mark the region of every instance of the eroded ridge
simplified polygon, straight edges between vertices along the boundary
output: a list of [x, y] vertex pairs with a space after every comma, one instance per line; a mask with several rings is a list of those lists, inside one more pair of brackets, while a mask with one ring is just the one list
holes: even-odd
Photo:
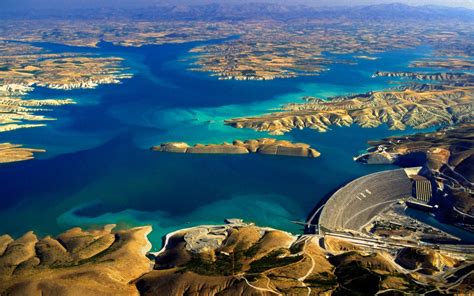
[[15, 240], [8, 235], [0, 236], [0, 292], [10, 295], [69, 295], [73, 294], [92, 295], [138, 295], [137, 289], [129, 282], [151, 269], [150, 261], [144, 256], [151, 246], [147, 239], [147, 235], [151, 232], [151, 227], [142, 227], [125, 230], [115, 231], [113, 225], [100, 230], [86, 231], [79, 228], [74, 228], [56, 237], [49, 236], [39, 239], [33, 232], [29, 232]]
[[418, 129], [439, 125], [450, 125], [462, 122], [466, 122], [474, 118], [473, 108], [474, 104], [474, 85], [473, 76], [469, 74], [438, 74], [434, 75], [409, 73], [387, 73], [377, 72], [375, 76], [400, 76], [423, 79], [442, 79], [451, 82], [440, 86], [434, 84], [409, 86], [396, 90], [381, 91], [355, 95], [335, 97], [325, 100], [309, 97], [305, 98], [306, 102], [288, 104], [282, 107], [280, 112], [253, 117], [231, 119], [226, 121], [227, 124], [237, 128], [249, 128], [259, 131], [264, 131], [276, 135], [280, 135], [295, 129], [311, 128], [321, 132], [326, 131], [332, 126], [348, 126], [355, 124], [365, 127], [375, 127], [385, 124], [391, 129], [402, 130], [408, 126]]
[[458, 58], [425, 58], [412, 62], [409, 66], [416, 68], [439, 68], [453, 70], [474, 70], [474, 61], [466, 59]]
[[466, 121], [473, 117], [473, 87], [467, 87], [458, 89], [429, 92], [419, 92], [411, 90], [397, 91], [377, 92], [347, 97], [339, 97], [326, 101], [314, 98], [309, 103], [295, 104], [289, 104], [283, 107], [281, 112], [264, 115], [257, 117], [239, 118], [227, 120], [226, 124], [239, 128], [249, 128], [259, 131], [264, 131], [276, 135], [280, 135], [295, 129], [311, 128], [321, 132], [329, 130], [331, 126], [349, 126], [353, 124], [357, 124], [363, 127], [375, 127], [385, 124], [391, 129], [403, 130], [408, 126], [418, 129], [423, 129], [431, 126]]
[[[48, 236], [40, 240], [32, 231], [15, 240], [8, 235], [0, 236], [0, 293], [10, 295], [29, 295], [33, 294], [68, 295], [79, 293], [83, 295], [183, 295], [191, 291], [195, 294], [219, 295], [224, 291], [229, 294], [251, 295], [308, 295], [349, 291], [362, 294], [374, 294], [385, 291], [412, 293], [423, 293], [434, 290], [455, 293], [460, 293], [469, 287], [472, 280], [472, 261], [467, 254], [461, 253], [455, 248], [448, 252], [407, 242], [382, 241], [372, 238], [341, 233], [328, 233], [324, 235], [295, 235], [276, 229], [245, 223], [240, 219], [227, 219], [225, 225], [204, 225], [178, 230], [166, 236], [162, 250], [155, 253], [146, 253], [152, 248], [146, 237], [152, 229], [148, 226], [124, 230], [113, 230], [115, 225], [107, 225], [103, 229], [86, 231], [79, 228], [73, 228], [55, 237]], [[473, 252], [472, 248], [466, 248], [464, 252]]]
[[35, 114], [34, 113], [50, 111], [48, 107], [66, 105], [74, 104], [74, 100], [69, 99], [27, 100], [18, 98], [0, 97], [0, 132], [10, 131], [22, 128], [29, 128], [45, 126], [45, 122], [55, 119], [42, 115]]
[[378, 71], [372, 75], [373, 78], [380, 77], [399, 77], [417, 80], [427, 80], [447, 82], [451, 82], [464, 85], [465, 86], [472, 86], [474, 83], [474, 74], [469, 73], [457, 72], [435, 72], [431, 73], [417, 72], [394, 72]]

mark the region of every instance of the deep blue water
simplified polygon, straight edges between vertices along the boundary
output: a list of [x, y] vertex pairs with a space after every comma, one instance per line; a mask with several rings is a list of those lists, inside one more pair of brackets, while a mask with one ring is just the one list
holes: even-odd
[[474, 244], [474, 233], [468, 231], [449, 224], [445, 224], [437, 220], [434, 216], [425, 214], [427, 213], [420, 210], [409, 208], [406, 212], [409, 216], [443, 231], [444, 231], [452, 235], [462, 239], [462, 243], [470, 244]]
[[[263, 137], [268, 135], [249, 130], [235, 129], [224, 125], [223, 120], [234, 117], [262, 114], [286, 102], [298, 101], [302, 96], [311, 95], [322, 97], [369, 91], [389, 87], [386, 79], [373, 79], [369, 77], [377, 70], [406, 69], [409, 61], [429, 53], [428, 48], [380, 54], [380, 59], [375, 61], [359, 60], [359, 65], [332, 65], [331, 70], [318, 76], [268, 81], [220, 81], [206, 73], [186, 71], [191, 56], [188, 52], [196, 43], [186, 44], [125, 48], [102, 43], [100, 49], [88, 49], [96, 54], [122, 56], [135, 76], [119, 85], [101, 86], [93, 90], [62, 91], [39, 88], [30, 94], [30, 98], [73, 97], [79, 104], [56, 108], [46, 114], [59, 119], [42, 128], [20, 130], [0, 135], [0, 142], [13, 142], [48, 149], [47, 153], [38, 155], [37, 160], [0, 166], [0, 213], [2, 220], [0, 231], [17, 235], [31, 229], [40, 234], [56, 233], [73, 226], [85, 227], [107, 223], [117, 223], [123, 226], [153, 224], [154, 231], [151, 237], [155, 249], [159, 248], [162, 236], [168, 232], [191, 225], [220, 223], [226, 218], [237, 217], [260, 224], [297, 232], [301, 229], [290, 220], [303, 220], [311, 209], [325, 196], [339, 186], [355, 178], [391, 166], [367, 166], [353, 162], [352, 157], [365, 148], [368, 140], [384, 137], [397, 133], [386, 128], [364, 129], [357, 127], [336, 128], [324, 134], [309, 130], [295, 131], [280, 138], [310, 143], [323, 154], [319, 159], [309, 159], [255, 155], [181, 155], [156, 153], [149, 150], [152, 145], [168, 141], [180, 141], [208, 143]], [[54, 51], [82, 51], [86, 49], [48, 44], [41, 44]]]

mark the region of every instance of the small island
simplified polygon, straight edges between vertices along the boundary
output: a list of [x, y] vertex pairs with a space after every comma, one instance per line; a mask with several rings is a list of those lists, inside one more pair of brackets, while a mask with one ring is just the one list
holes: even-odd
[[320, 153], [316, 150], [310, 147], [310, 145], [302, 143], [294, 143], [283, 140], [278, 140], [271, 138], [261, 138], [263, 139], [249, 140], [244, 141], [236, 140], [233, 143], [211, 144], [206, 145], [202, 144], [198, 144], [191, 146], [183, 142], [176, 142], [164, 143], [158, 146], [151, 147], [153, 151], [177, 153], [202, 154], [245, 154], [254, 153], [272, 155], [303, 157], [315, 158], [320, 156]]

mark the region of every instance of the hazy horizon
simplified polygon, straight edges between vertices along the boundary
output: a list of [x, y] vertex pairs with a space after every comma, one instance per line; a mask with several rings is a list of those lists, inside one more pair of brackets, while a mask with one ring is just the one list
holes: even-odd
[[[48, 9], [53, 8], [110, 8], [115, 7], [119, 8], [144, 7], [152, 5], [169, 4], [197, 4], [220, 3], [253, 3], [257, 2], [266, 3], [287, 3], [287, 1], [281, 0], [219, 0], [129, 0], [4, 0], [0, 2], [0, 9], [33, 9], [44, 8]], [[461, 7], [474, 9], [474, 0], [400, 0], [396, 1], [392, 0], [294, 0], [291, 4], [302, 4], [316, 6], [346, 6], [365, 5], [378, 4], [401, 3], [411, 5], [437, 5], [453, 7]]]

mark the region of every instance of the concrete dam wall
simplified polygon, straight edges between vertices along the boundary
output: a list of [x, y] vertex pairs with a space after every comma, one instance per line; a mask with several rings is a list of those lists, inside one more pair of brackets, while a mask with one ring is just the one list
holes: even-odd
[[[335, 231], [344, 229], [359, 230], [371, 220], [376, 215], [382, 211], [387, 207], [400, 199], [412, 196], [412, 184], [410, 179], [403, 168], [398, 170], [384, 171], [364, 176], [349, 183], [337, 191], [327, 202], [322, 210], [318, 223], [320, 227], [328, 230]], [[312, 223], [317, 221], [308, 221]]]

